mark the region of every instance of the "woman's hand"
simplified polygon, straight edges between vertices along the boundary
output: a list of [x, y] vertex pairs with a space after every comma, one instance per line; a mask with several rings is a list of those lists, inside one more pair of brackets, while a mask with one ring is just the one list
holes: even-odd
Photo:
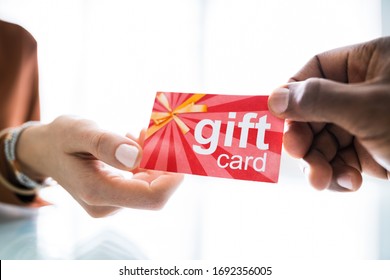
[[[50, 176], [70, 193], [92, 217], [101, 217], [113, 213], [124, 207], [144, 209], [158, 209], [162, 208], [183, 179], [182, 175], [165, 172], [142, 170], [138, 166], [142, 156], [142, 149], [143, 133], [139, 140], [130, 136], [126, 137], [118, 135], [102, 130], [92, 121], [66, 116], [62, 116], [47, 125], [29, 127], [21, 134], [17, 147], [17, 157], [25, 173], [32, 178], [39, 179]], [[109, 166], [119, 169], [133, 172], [133, 177], [129, 180], [114, 172]]]

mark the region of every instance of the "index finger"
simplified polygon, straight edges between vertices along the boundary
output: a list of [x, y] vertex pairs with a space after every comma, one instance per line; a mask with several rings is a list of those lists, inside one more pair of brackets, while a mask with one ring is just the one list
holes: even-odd
[[179, 174], [164, 172], [157, 175], [152, 171], [145, 171], [143, 176], [135, 176], [134, 178], [128, 179], [118, 176], [98, 176], [97, 181], [94, 186], [94, 196], [96, 199], [90, 203], [96, 206], [113, 206], [140, 209], [145, 209], [156, 210], [160, 209], [165, 205], [169, 198], [181, 183], [183, 179], [183, 175]]

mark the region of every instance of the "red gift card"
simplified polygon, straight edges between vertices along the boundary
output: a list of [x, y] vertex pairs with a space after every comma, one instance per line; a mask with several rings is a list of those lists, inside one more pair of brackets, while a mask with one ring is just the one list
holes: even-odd
[[199, 175], [269, 182], [278, 182], [284, 121], [271, 115], [267, 105], [268, 96], [252, 96], [180, 93], [173, 92], [157, 92], [144, 146], [144, 154], [141, 164], [141, 168]]

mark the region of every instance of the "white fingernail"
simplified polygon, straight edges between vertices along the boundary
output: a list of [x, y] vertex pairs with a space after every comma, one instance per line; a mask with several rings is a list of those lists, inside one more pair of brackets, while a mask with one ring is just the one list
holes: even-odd
[[129, 168], [133, 168], [136, 162], [139, 152], [138, 148], [134, 146], [125, 144], [121, 144], [116, 150], [115, 155], [116, 159], [124, 165]]
[[269, 102], [270, 109], [275, 113], [280, 114], [284, 113], [287, 110], [289, 101], [289, 94], [290, 92], [288, 88], [277, 88], [279, 89], [275, 89], [270, 97]]
[[337, 184], [342, 187], [349, 190], [354, 190], [353, 184], [350, 176], [345, 174], [340, 176], [337, 179]]

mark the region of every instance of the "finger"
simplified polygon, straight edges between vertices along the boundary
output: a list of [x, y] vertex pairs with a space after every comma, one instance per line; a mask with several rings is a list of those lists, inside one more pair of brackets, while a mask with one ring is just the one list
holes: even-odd
[[318, 190], [322, 190], [327, 189], [330, 185], [333, 176], [332, 172], [332, 168], [328, 161], [324, 157], [321, 153], [316, 150], [311, 150], [303, 159], [303, 163], [304, 167], [303, 168], [304, 173], [308, 180], [311, 186]]
[[370, 108], [367, 104], [374, 102], [374, 98], [370, 98], [365, 87], [361, 86], [343, 84], [327, 80], [315, 78], [311, 78], [303, 82], [289, 84], [286, 88], [280, 88], [275, 90], [271, 95], [268, 101], [270, 110], [273, 114], [281, 118], [291, 119], [295, 121], [333, 123], [340, 126], [347, 131], [358, 132], [357, 122], [360, 125], [366, 125], [368, 121], [366, 116]]
[[126, 132], [126, 137], [127, 137], [132, 140], [138, 143], [139, 143], [139, 139], [132, 134], [133, 133], [128, 132], [127, 134]]
[[126, 179], [116, 176], [95, 176], [96, 180], [92, 183], [95, 187], [91, 188], [85, 188], [85, 191], [81, 197], [84, 202], [92, 206], [111, 206], [141, 209], [147, 209], [156, 210], [160, 209], [165, 205], [169, 198], [179, 185], [183, 179], [183, 176], [179, 174], [167, 173], [153, 179], [149, 184], [148, 180], [132, 179]]
[[357, 191], [361, 187], [362, 183], [362, 176], [360, 171], [348, 165], [342, 164], [335, 164], [333, 167], [333, 178], [329, 188], [331, 190], [343, 192], [350, 191]]
[[361, 170], [367, 174], [371, 176], [383, 179], [388, 179], [388, 171], [387, 171], [375, 160], [374, 159], [370, 153], [368, 153], [367, 149], [362, 146], [359, 141], [355, 140], [354, 143], [355, 148], [358, 156], [360, 160]]
[[333, 135], [329, 133], [326, 129], [325, 129], [320, 132], [320, 133], [316, 135], [313, 141], [311, 148], [312, 150], [316, 150], [323, 155], [324, 158], [329, 162], [333, 160], [333, 159], [336, 155], [339, 149], [339, 147], [338, 143]]
[[168, 174], [168, 172], [162, 171], [150, 170], [138, 168], [134, 170], [133, 171], [133, 178], [136, 179], [143, 180], [149, 183], [153, 182], [152, 181], [165, 174]]
[[106, 206], [97, 206], [89, 205], [83, 201], [77, 200], [79, 203], [90, 216], [94, 218], [100, 218], [110, 216], [120, 211], [122, 209], [118, 207]]
[[88, 153], [110, 165], [119, 169], [126, 170], [131, 170], [137, 167], [142, 156], [142, 150], [136, 141], [120, 135], [102, 130], [94, 123], [90, 121], [80, 119], [70, 120], [68, 118], [67, 123], [69, 123], [67, 127], [72, 126], [66, 133], [67, 140], [65, 144], [65, 151], [71, 154], [84, 153]]
[[332, 135], [334, 139], [337, 143], [339, 147], [339, 149], [342, 149], [353, 144], [354, 137], [348, 132], [340, 127], [336, 125], [332, 124], [327, 124], [326, 127], [327, 131]]
[[362, 182], [362, 171], [358, 155], [352, 143], [351, 145], [339, 151], [336, 157], [331, 163], [333, 170], [333, 178], [331, 183], [329, 189], [337, 191], [354, 191], [358, 190], [361, 186]]
[[138, 141], [142, 148], [143, 146], [144, 148], [144, 144], [146, 139], [146, 134], [147, 130], [146, 129], [142, 129], [139, 136], [139, 141]]
[[[133, 182], [129, 182], [134, 190], [137, 189], [137, 191], [133, 192], [133, 199], [119, 199], [116, 203], [122, 207], [127, 207], [143, 209], [158, 210], [162, 208], [167, 202], [170, 197], [176, 190], [182, 181], [184, 176], [180, 174], [169, 173], [160, 176], [151, 181], [150, 184], [142, 180], [133, 179]], [[119, 192], [127, 192], [127, 186], [122, 189], [118, 189]], [[122, 198], [125, 198], [125, 196], [118, 196]]]
[[166, 174], [160, 176], [154, 180], [150, 183], [150, 188], [152, 188], [157, 195], [161, 194], [161, 196], [165, 196], [170, 197], [173, 193], [178, 187], [180, 185], [184, 178], [184, 174], [172, 173], [164, 173]]
[[329, 162], [336, 154], [341, 144], [345, 145], [346, 137], [343, 130], [335, 128], [331, 125], [327, 125], [316, 123], [315, 127], [308, 123], [291, 121], [287, 120], [286, 130], [284, 134], [284, 146], [287, 152], [292, 156], [296, 158], [303, 158], [308, 153], [309, 149], [315, 149], [322, 153]]
[[[121, 209], [117, 206], [105, 205], [104, 206], [100, 205], [98, 206], [92, 203], [101, 193], [98, 186], [101, 185], [101, 181], [110, 176], [115, 177], [112, 174], [112, 168], [108, 169], [106, 164], [100, 161], [88, 159], [82, 160], [67, 154], [68, 159], [63, 162], [69, 162], [63, 167], [62, 171], [56, 179], [61, 186], [68, 191], [71, 196], [82, 206], [89, 215], [95, 218], [104, 217], [115, 213]], [[72, 177], [68, 175], [72, 173]]]
[[[343, 153], [345, 148], [353, 144], [353, 137], [344, 130], [332, 124], [328, 124], [323, 127], [324, 128], [315, 135], [311, 145], [310, 149], [319, 151], [325, 158], [330, 163], [340, 152]], [[354, 152], [354, 158], [357, 162], [356, 154]]]
[[90, 147], [86, 147], [96, 158], [101, 160], [107, 163], [112, 166], [122, 169], [127, 170], [131, 170], [138, 166], [141, 158], [142, 150], [139, 146], [135, 141], [122, 136], [107, 132], [97, 131], [93, 131], [91, 137], [91, 142]]
[[142, 129], [139, 134], [138, 138], [131, 134], [132, 133], [127, 133], [126, 136], [127, 137], [135, 141], [139, 144], [140, 147], [143, 147], [144, 145], [146, 134], [146, 129]]
[[283, 144], [286, 151], [292, 156], [296, 158], [303, 158], [307, 153], [310, 147], [313, 140], [313, 133], [308, 123], [301, 122], [297, 122], [286, 120], [286, 129], [283, 138]]
[[[181, 174], [156, 171], [135, 169], [138, 172], [143, 175], [135, 174], [134, 179], [127, 179], [122, 176], [119, 176], [109, 168], [102, 162], [97, 160], [85, 159], [82, 160], [69, 154], [66, 162], [68, 163], [64, 168], [68, 169], [61, 172], [56, 180], [93, 216], [104, 216], [118, 208], [124, 207], [142, 209], [160, 209], [166, 202], [172, 193], [176, 190], [183, 178]], [[72, 176], [67, 176], [64, 174], [72, 174]], [[100, 209], [94, 207], [106, 207]]]

